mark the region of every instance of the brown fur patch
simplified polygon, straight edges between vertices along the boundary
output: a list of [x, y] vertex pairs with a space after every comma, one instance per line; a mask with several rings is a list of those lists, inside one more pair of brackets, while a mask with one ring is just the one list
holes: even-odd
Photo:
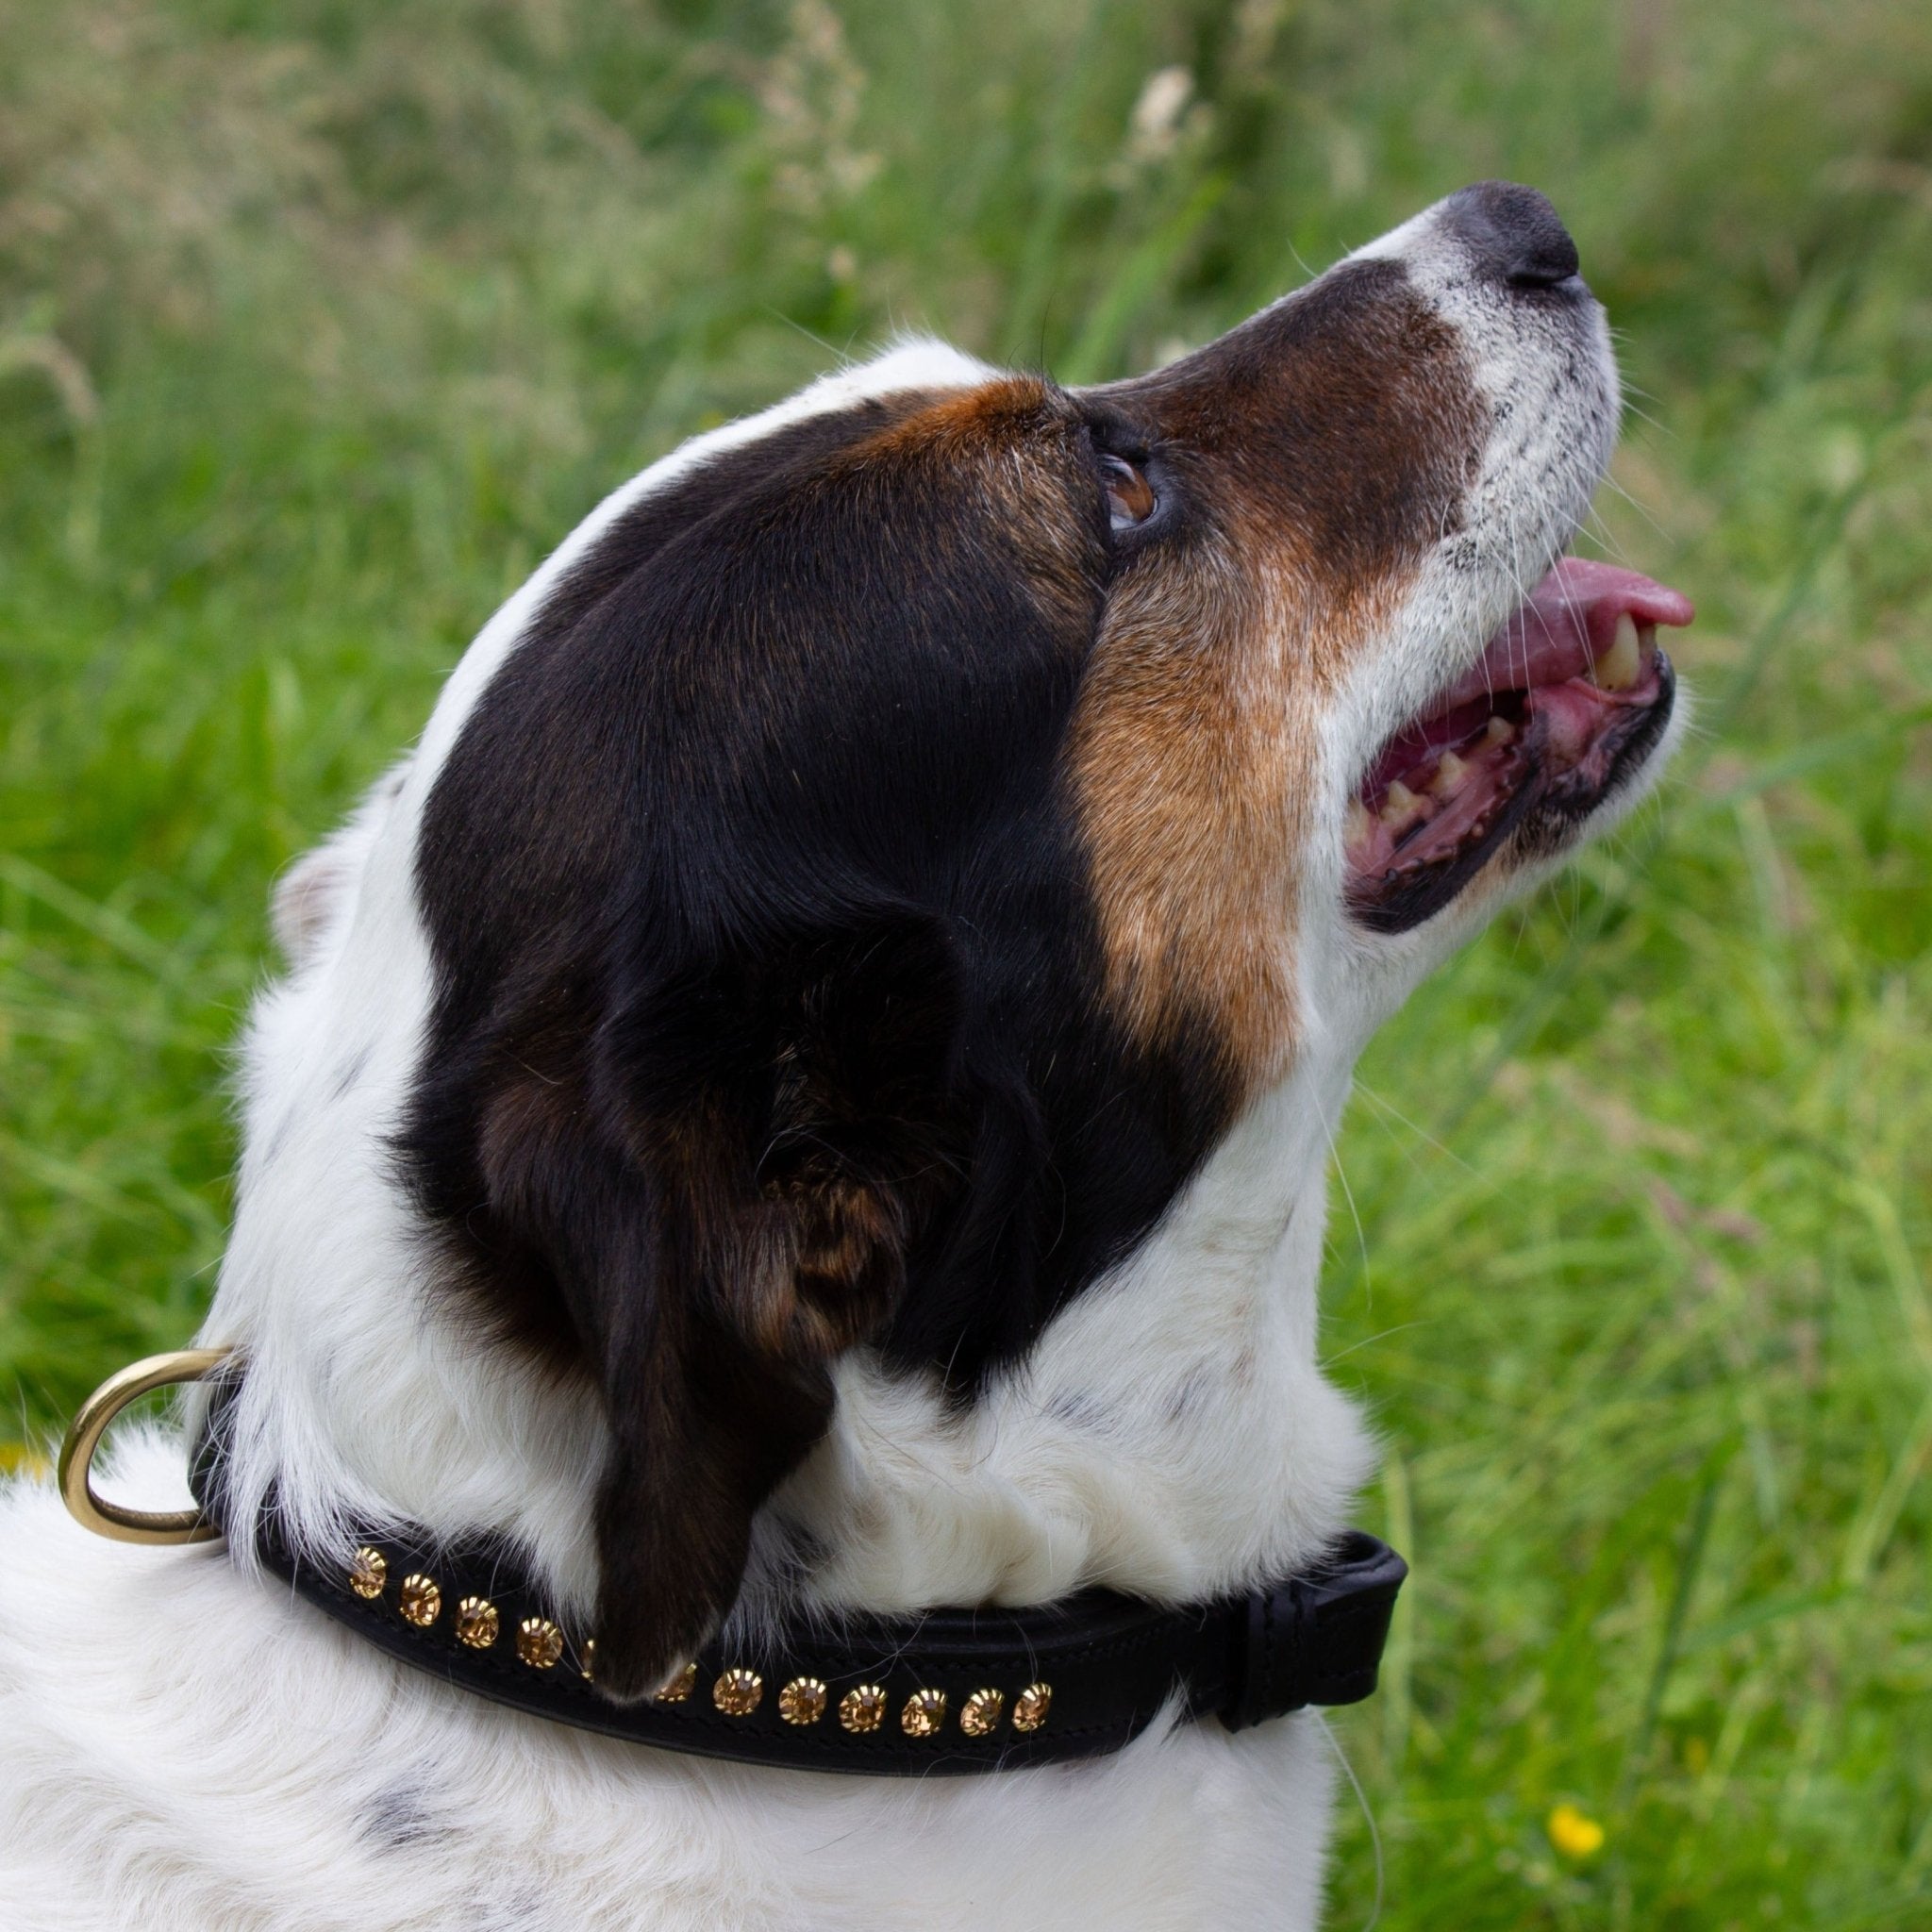
[[854, 446], [844, 460], [849, 467], [893, 457], [941, 457], [958, 460], [984, 456], [1028, 438], [1041, 426], [1071, 420], [1072, 412], [1043, 379], [1027, 375], [1001, 375], [982, 384], [912, 406], [898, 421]]
[[1202, 1031], [1219, 1043], [1238, 1089], [1250, 1091], [1281, 1072], [1294, 1041], [1294, 910], [1313, 824], [1321, 708], [1359, 657], [1386, 628], [1432, 543], [1455, 525], [1484, 426], [1475, 390], [1453, 335], [1397, 283], [1374, 275], [1356, 286], [1358, 306], [1337, 326], [1333, 284], [1265, 314], [1172, 369], [1105, 393], [1171, 455], [1168, 480], [1191, 526], [1184, 540], [1152, 543], [1123, 570], [1081, 693], [1066, 764], [1091, 868], [1107, 965], [1106, 999], [1136, 1037], [1154, 1045]]
[[1107, 1000], [1136, 1038], [1156, 1042], [1206, 1027], [1244, 1084], [1281, 1065], [1291, 1044], [1293, 898], [1309, 814], [1304, 784], [1316, 750], [1313, 693], [1291, 661], [1290, 613], [1271, 608], [1280, 597], [1219, 554], [1161, 571], [1152, 585], [1118, 595], [1082, 694], [1070, 749], [1072, 775], [1091, 862], [1108, 971]]

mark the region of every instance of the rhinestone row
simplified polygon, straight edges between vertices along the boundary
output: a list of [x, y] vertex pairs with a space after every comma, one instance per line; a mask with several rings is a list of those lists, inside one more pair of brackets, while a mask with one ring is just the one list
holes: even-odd
[[[845, 1691], [837, 1704], [838, 1722], [848, 1733], [873, 1733], [884, 1724], [891, 1702], [884, 1687], [875, 1684], [860, 1684]], [[785, 1723], [801, 1726], [815, 1724], [826, 1715], [830, 1691], [819, 1678], [803, 1674], [788, 1681], [778, 1694], [778, 1711]], [[734, 1667], [722, 1673], [712, 1686], [712, 1703], [723, 1714], [734, 1717], [750, 1716], [759, 1706], [765, 1689], [760, 1675], [748, 1668]], [[939, 1737], [945, 1724], [949, 1700], [945, 1691], [928, 1688], [912, 1691], [900, 1709], [900, 1726], [908, 1737], [924, 1740]], [[994, 1734], [1006, 1707], [1004, 1692], [990, 1687], [975, 1690], [963, 1701], [958, 1717], [959, 1730], [975, 1740]], [[1035, 1732], [1045, 1723], [1052, 1698], [1051, 1685], [1035, 1681], [1014, 1696], [1010, 1721], [1015, 1731]], [[696, 1667], [689, 1664], [658, 1695], [660, 1700], [687, 1697], [695, 1684]]]
[[[522, 1619], [515, 1633], [515, 1652], [525, 1664], [537, 1669], [551, 1669], [561, 1659], [565, 1645], [558, 1624], [544, 1616]], [[406, 1622], [426, 1630], [437, 1623], [443, 1606], [442, 1589], [433, 1576], [413, 1572], [400, 1580], [397, 1609]], [[502, 1624], [498, 1608], [486, 1598], [473, 1595], [458, 1600], [453, 1624], [457, 1637], [467, 1647], [483, 1651], [495, 1643]], [[366, 1544], [357, 1550], [348, 1573], [349, 1589], [357, 1595], [370, 1602], [381, 1597], [387, 1585], [389, 1566], [383, 1552]], [[591, 1675], [594, 1641], [585, 1643], [581, 1670], [586, 1678]]]
[[[734, 1719], [751, 1716], [763, 1701], [764, 1682], [759, 1673], [740, 1665], [724, 1669], [711, 1684], [711, 1700], [718, 1712]], [[861, 1684], [844, 1691], [836, 1707], [840, 1726], [854, 1735], [874, 1732], [884, 1724], [891, 1704], [886, 1690], [875, 1684]], [[530, 1617], [520, 1621], [515, 1636], [516, 1654], [526, 1666], [541, 1670], [555, 1667], [564, 1653], [561, 1629], [549, 1618]], [[791, 1678], [778, 1694], [778, 1712], [786, 1724], [802, 1726], [815, 1724], [824, 1717], [830, 1701], [826, 1684], [814, 1676]], [[471, 1595], [456, 1605], [455, 1636], [467, 1647], [483, 1651], [494, 1644], [500, 1633], [500, 1612], [487, 1598]], [[398, 1594], [398, 1614], [418, 1628], [434, 1626], [442, 1609], [442, 1589], [433, 1577], [413, 1572], [402, 1579]], [[910, 1738], [930, 1740], [941, 1734], [949, 1706], [945, 1691], [923, 1688], [908, 1695], [900, 1712], [900, 1727]], [[981, 1687], [964, 1699], [957, 1721], [963, 1734], [977, 1739], [993, 1735], [1005, 1712], [1006, 1697], [998, 1689]], [[390, 1566], [382, 1551], [367, 1544], [358, 1549], [348, 1571], [349, 1589], [366, 1601], [379, 1599], [387, 1586]], [[1034, 1681], [1013, 1697], [1009, 1722], [1016, 1732], [1032, 1733], [1044, 1725], [1051, 1704], [1052, 1686]], [[682, 1704], [694, 1693], [699, 1667], [689, 1662], [666, 1680], [651, 1701]], [[594, 1674], [595, 1641], [584, 1643], [579, 1673], [588, 1680]]]

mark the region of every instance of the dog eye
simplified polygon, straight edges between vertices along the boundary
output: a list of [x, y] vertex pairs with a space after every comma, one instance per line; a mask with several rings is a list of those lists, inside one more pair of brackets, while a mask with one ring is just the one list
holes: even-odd
[[1157, 496], [1141, 471], [1124, 458], [1109, 454], [1100, 456], [1103, 485], [1108, 497], [1111, 527], [1117, 531], [1132, 528], [1145, 523], [1157, 508]]

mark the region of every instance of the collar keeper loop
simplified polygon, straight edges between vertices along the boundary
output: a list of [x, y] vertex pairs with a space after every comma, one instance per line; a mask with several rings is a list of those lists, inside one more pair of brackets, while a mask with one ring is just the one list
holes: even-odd
[[1248, 1595], [1244, 1667], [1235, 1674], [1234, 1693], [1219, 1713], [1227, 1729], [1241, 1730], [1312, 1705], [1336, 1706], [1359, 1702], [1372, 1694], [1398, 1593], [1408, 1570], [1402, 1557], [1365, 1532], [1349, 1531], [1322, 1568]]

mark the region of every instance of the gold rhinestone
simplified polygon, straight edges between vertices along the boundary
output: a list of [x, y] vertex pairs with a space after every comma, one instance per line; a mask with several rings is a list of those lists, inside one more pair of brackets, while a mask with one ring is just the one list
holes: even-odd
[[547, 1618], [534, 1617], [523, 1620], [518, 1626], [516, 1641], [517, 1655], [525, 1664], [537, 1669], [550, 1669], [560, 1659], [563, 1648], [562, 1633], [557, 1624]]
[[405, 1577], [401, 1586], [399, 1608], [403, 1617], [412, 1624], [426, 1628], [436, 1621], [441, 1607], [441, 1588], [434, 1579], [418, 1572]]
[[873, 1684], [861, 1684], [844, 1693], [839, 1704], [839, 1719], [842, 1727], [851, 1733], [867, 1733], [878, 1729], [884, 1721], [888, 1707], [887, 1695], [883, 1688]]
[[948, 1699], [943, 1691], [928, 1688], [916, 1690], [908, 1700], [901, 1713], [901, 1726], [908, 1736], [923, 1739], [937, 1736], [943, 1724]]
[[1016, 1697], [1012, 1712], [1012, 1728], [1025, 1734], [1039, 1729], [1045, 1723], [1052, 1698], [1052, 1687], [1044, 1682], [1036, 1682], [1024, 1688]]
[[974, 1691], [962, 1705], [959, 1721], [961, 1730], [970, 1737], [978, 1738], [991, 1735], [998, 1726], [1004, 1707], [1004, 1695], [998, 1689], [983, 1688]]
[[468, 1595], [459, 1601], [457, 1611], [456, 1631], [458, 1638], [466, 1646], [475, 1649], [487, 1649], [494, 1642], [499, 1631], [499, 1612], [487, 1598]]
[[358, 1596], [372, 1601], [380, 1595], [385, 1586], [388, 1571], [387, 1561], [382, 1552], [372, 1546], [364, 1545], [358, 1549], [350, 1566], [348, 1581], [352, 1590]]
[[587, 1681], [592, 1681], [594, 1677], [596, 1648], [596, 1640], [588, 1638], [584, 1643], [581, 1654], [579, 1666], [581, 1677]]
[[756, 1710], [762, 1697], [763, 1678], [756, 1672], [744, 1667], [732, 1667], [722, 1673], [713, 1684], [712, 1700], [719, 1712], [735, 1717], [746, 1717]]
[[697, 1681], [697, 1665], [692, 1661], [675, 1671], [667, 1678], [655, 1694], [653, 1701], [664, 1703], [682, 1703], [691, 1696]]
[[826, 1685], [816, 1677], [801, 1676], [789, 1681], [782, 1689], [778, 1702], [779, 1712], [784, 1721], [793, 1725], [810, 1725], [821, 1720], [826, 1709], [828, 1694]]

